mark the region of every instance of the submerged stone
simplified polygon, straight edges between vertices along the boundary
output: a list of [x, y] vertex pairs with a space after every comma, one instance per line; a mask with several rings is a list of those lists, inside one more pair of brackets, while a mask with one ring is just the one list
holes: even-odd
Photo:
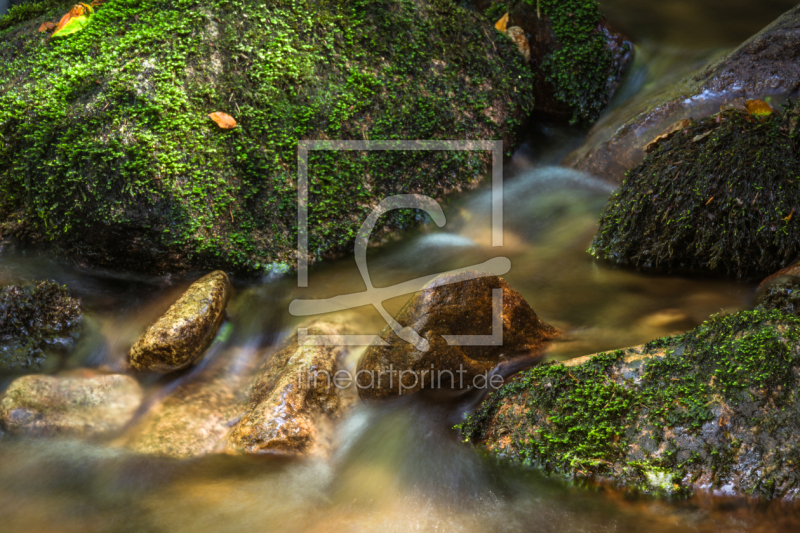
[[564, 164], [616, 183], [622, 182], [626, 172], [640, 163], [644, 157], [643, 147], [670, 125], [682, 119], [693, 118], [697, 120], [716, 113], [720, 105], [739, 99], [794, 96], [800, 83], [800, 4], [787, 12], [732, 52], [714, 61], [664, 90], [658, 92], [642, 103], [634, 116], [610, 117], [611, 122], [597, 124], [582, 147], [568, 156]]
[[[196, 375], [191, 375], [150, 408], [122, 438], [119, 443], [137, 452], [180, 458], [196, 457], [212, 453], [249, 454], [263, 454], [289, 456], [323, 455], [329, 452], [334, 422], [354, 399], [355, 394], [346, 388], [336, 387], [333, 380], [337, 371], [343, 368], [341, 359], [348, 351], [341, 346], [312, 346], [310, 339], [299, 345], [297, 335], [293, 335], [264, 360], [265, 352], [237, 349], [220, 354]], [[326, 323], [311, 324], [309, 334], [339, 336], [343, 330], [342, 326]]]
[[[441, 275], [410, 299], [396, 317], [398, 323], [415, 331], [427, 344], [427, 351], [402, 339], [388, 325], [381, 331], [380, 337], [388, 346], [371, 345], [359, 362], [357, 376], [361, 399], [378, 400], [413, 393], [424, 388], [436, 388], [462, 390], [473, 387], [486, 388], [489, 373], [501, 362], [501, 358], [534, 357], [540, 354], [546, 342], [559, 336], [557, 330], [541, 320], [527, 302], [500, 277], [489, 274], [472, 280], [469, 273]], [[474, 344], [465, 339], [461, 345], [449, 345], [443, 335], [460, 336], [483, 336], [489, 337]], [[497, 288], [502, 296], [502, 307], [497, 307], [499, 323], [493, 324], [493, 293]]]
[[714, 317], [688, 333], [656, 340], [640, 347], [584, 357], [564, 364], [549, 363], [524, 372], [495, 392], [461, 426], [463, 436], [495, 454], [535, 467], [548, 474], [607, 482], [628, 489], [662, 495], [688, 495], [695, 491], [709, 491], [725, 495], [746, 495], [770, 498], [796, 498], [800, 493], [797, 450], [800, 445], [800, 318], [774, 310], [758, 310]]
[[134, 378], [123, 375], [106, 375], [84, 370], [79, 373], [58, 376], [30, 375], [21, 377], [13, 381], [0, 400], [0, 422], [9, 433], [37, 436], [56, 435], [86, 437], [106, 436], [122, 429], [133, 417], [143, 398], [143, 390]]
[[641, 164], [631, 170], [622, 184], [610, 198], [602, 214], [590, 251], [594, 256], [623, 265], [653, 271], [712, 274], [742, 278], [763, 277], [795, 261], [800, 253], [800, 155], [795, 145], [798, 137], [796, 107], [790, 104], [784, 111], [762, 118], [734, 109], [691, 123], [657, 143]]
[[19, 286], [9, 286], [0, 290], [0, 372], [35, 372], [44, 370], [48, 360], [54, 358], [58, 359], [72, 348], [81, 331], [82, 317], [79, 300], [71, 297], [66, 289], [51, 281], [45, 281]]
[[215, 271], [194, 282], [186, 291], [137, 341], [130, 350], [128, 357], [132, 368], [142, 371], [170, 372], [189, 366], [201, 356], [214, 338], [225, 316], [225, 311], [231, 290], [230, 282], [226, 273], [221, 271]]

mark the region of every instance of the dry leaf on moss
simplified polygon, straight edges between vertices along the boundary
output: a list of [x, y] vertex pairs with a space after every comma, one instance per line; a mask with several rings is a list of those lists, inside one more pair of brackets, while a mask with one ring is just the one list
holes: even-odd
[[752, 115], [758, 117], [765, 117], [771, 115], [773, 112], [773, 108], [766, 102], [762, 100], [758, 99], [750, 99], [745, 102], [745, 107], [748, 112]]
[[503, 17], [502, 17], [496, 22], [495, 27], [498, 31], [505, 33], [506, 32], [509, 15], [507, 12]]
[[678, 131], [687, 127], [691, 124], [691, 119], [684, 119], [674, 123], [660, 134], [642, 149], [647, 153], [653, 151], [653, 150], [659, 142], [663, 141], [669, 138]]
[[45, 22], [43, 23], [42, 23], [38, 30], [41, 33], [46, 32], [53, 29], [57, 26], [57, 24], [52, 22]]
[[215, 112], [208, 115], [220, 128], [225, 129], [231, 129], [235, 128], [237, 124], [234, 118], [227, 114], [222, 112]]

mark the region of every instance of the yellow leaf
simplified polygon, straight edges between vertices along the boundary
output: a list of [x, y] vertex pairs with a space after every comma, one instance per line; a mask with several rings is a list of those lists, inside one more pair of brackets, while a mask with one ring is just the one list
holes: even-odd
[[758, 99], [750, 99], [745, 102], [745, 107], [748, 112], [752, 115], [758, 117], [765, 117], [771, 115], [773, 111], [772, 107], [766, 102], [762, 100]]
[[675, 133], [689, 126], [691, 123], [691, 119], [684, 119], [674, 123], [646, 145], [643, 149], [647, 154], [653, 150], [659, 142], [663, 141], [671, 137]]
[[237, 124], [234, 118], [227, 114], [222, 112], [214, 112], [208, 115], [221, 129], [231, 129], [235, 128]]
[[506, 31], [509, 15], [507, 12], [503, 17], [502, 17], [496, 22], [495, 27], [498, 31], [505, 33]]

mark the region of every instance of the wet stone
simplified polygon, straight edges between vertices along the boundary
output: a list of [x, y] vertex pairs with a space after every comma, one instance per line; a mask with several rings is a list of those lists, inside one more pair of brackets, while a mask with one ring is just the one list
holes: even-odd
[[137, 381], [130, 376], [113, 374], [107, 375], [84, 370], [60, 376], [32, 375], [20, 377], [11, 383], [0, 402], [0, 423], [11, 434], [46, 436], [52, 435], [85, 437], [106, 436], [120, 430], [131, 420], [142, 401], [143, 391]]
[[153, 371], [165, 373], [187, 367], [200, 358], [215, 336], [225, 316], [225, 310], [232, 289], [227, 274], [222, 271], [214, 271], [193, 283], [187, 290], [137, 341], [129, 352], [129, 362], [132, 368], [142, 371]]
[[[475, 280], [469, 278], [476, 273], [462, 273], [438, 277], [410, 299], [395, 318], [400, 325], [414, 330], [427, 341], [427, 352], [403, 340], [387, 325], [380, 334], [380, 338], [387, 342], [388, 346], [370, 345], [359, 363], [357, 375], [359, 395], [362, 399], [379, 400], [412, 393], [424, 388], [466, 389], [476, 385], [486, 387], [485, 378], [504, 358], [538, 356], [548, 341], [558, 336], [557, 330], [541, 320], [527, 302], [500, 277], [488, 274]], [[493, 329], [493, 293], [497, 288], [502, 296], [502, 309], [499, 309], [502, 328], [502, 342], [494, 345], [448, 345], [443, 335], [466, 336], [498, 334]]]
[[81, 333], [83, 318], [80, 306], [80, 301], [70, 296], [66, 288], [62, 287], [51, 281], [43, 281], [19, 286], [15, 285], [4, 287], [0, 292], [0, 372], [18, 373], [47, 371], [49, 366], [57, 366], [60, 358], [71, 350]]

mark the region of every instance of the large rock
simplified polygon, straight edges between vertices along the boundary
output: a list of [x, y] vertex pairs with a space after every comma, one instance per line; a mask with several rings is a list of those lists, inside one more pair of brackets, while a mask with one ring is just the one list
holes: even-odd
[[20, 377], [11, 383], [0, 402], [0, 422], [9, 433], [29, 435], [56, 435], [85, 437], [106, 436], [122, 429], [132, 418], [142, 401], [143, 391], [135, 379], [124, 375], [106, 375], [84, 370], [79, 373], [60, 376], [32, 375]]
[[59, 357], [72, 348], [81, 332], [82, 316], [79, 300], [71, 297], [66, 289], [51, 281], [45, 281], [21, 286], [9, 286], [0, 290], [0, 372], [36, 372], [44, 370], [48, 366], [48, 361], [53, 361], [57, 367]]
[[659, 339], [640, 347], [584, 357], [564, 364], [551, 363], [526, 371], [494, 393], [462, 425], [463, 435], [491, 452], [536, 467], [550, 475], [603, 481], [638, 491], [667, 495], [688, 495], [695, 491], [709, 491], [726, 496], [743, 495], [795, 498], [800, 494], [797, 450], [800, 444], [800, 319], [776, 309], [760, 309], [715, 317], [686, 334]]
[[600, 218], [598, 230], [590, 250], [595, 256], [623, 265], [654, 271], [707, 274], [759, 279], [797, 260], [800, 252], [800, 190], [793, 182], [800, 173], [800, 158], [791, 137], [798, 132], [798, 110], [793, 107], [784, 112], [761, 117], [734, 108], [705, 119], [686, 123], [670, 136], [657, 143], [643, 162], [629, 172], [624, 182], [610, 198]]
[[[302, 139], [505, 139], [507, 151], [517, 145], [518, 130], [532, 109], [531, 73], [513, 42], [493, 30], [490, 22], [449, 0], [366, 0], [355, 9], [347, 2], [302, 2], [291, 4], [245, 0], [221, 7], [215, 0], [191, 0], [176, 11], [172, 0], [156, 0], [144, 3], [106, 2], [84, 31], [54, 41], [36, 30], [43, 21], [57, 22], [67, 7], [48, 1], [44, 16], [26, 8], [34, 19], [15, 18], [12, 27], [0, 31], [0, 236], [23, 244], [42, 243], [59, 249], [84, 262], [139, 271], [202, 270], [251, 271], [292, 265], [296, 262], [298, 141]], [[491, 165], [489, 152], [401, 152], [319, 151], [310, 153], [309, 246], [311, 263], [327, 254], [352, 251], [355, 234], [367, 212], [388, 195], [411, 192], [437, 197], [478, 185]], [[381, 227], [391, 230], [417, 223], [416, 212], [397, 213], [381, 219]], [[215, 111], [231, 114], [238, 124], [234, 130], [222, 130], [207, 116]]]
[[623, 36], [613, 30], [603, 18], [598, 1], [592, 0], [517, 0], [501, 4], [490, 0], [473, 0], [474, 8], [484, 13], [494, 21], [507, 10], [506, 33], [517, 45], [521, 53], [529, 63], [535, 80], [532, 87], [536, 112], [556, 120], [586, 123], [594, 122], [605, 108], [618, 87], [622, 76], [633, 55], [633, 47]]
[[129, 363], [133, 369], [168, 372], [187, 367], [200, 357], [214, 338], [225, 316], [225, 311], [231, 290], [230, 282], [226, 273], [221, 271], [214, 271], [193, 283], [187, 290], [137, 341], [129, 351]]
[[[380, 333], [381, 339], [387, 342], [388, 346], [370, 346], [359, 363], [357, 375], [359, 395], [362, 399], [377, 400], [413, 393], [423, 388], [464, 389], [475, 387], [488, 387], [484, 377], [497, 366], [502, 357], [537, 356], [548, 340], [555, 338], [558, 334], [556, 329], [540, 320], [528, 303], [501, 278], [489, 274], [476, 279], [469, 279], [473, 272], [440, 276], [410, 299], [396, 317], [398, 323], [417, 332], [427, 343], [428, 351], [422, 351], [417, 345], [401, 340], [388, 325]], [[442, 335], [473, 335], [490, 336], [499, 332], [493, 330], [493, 289], [502, 289], [502, 343], [493, 345], [448, 345]]]
[[800, 4], [787, 12], [737, 49], [675, 84], [655, 94], [642, 104], [640, 110], [632, 117], [623, 117], [621, 122], [598, 123], [584, 145], [565, 160], [567, 165], [619, 184], [628, 170], [640, 163], [645, 155], [642, 148], [671, 124], [690, 117], [696, 120], [717, 113], [719, 105], [740, 98], [763, 98], [769, 96], [781, 97], [795, 95], [800, 89]]
[[[190, 376], [151, 408], [121, 439], [121, 444], [137, 452], [181, 458], [194, 457], [212, 453], [291, 455], [326, 454], [330, 449], [333, 424], [355, 397], [354, 391], [336, 387], [333, 382], [334, 374], [343, 367], [341, 359], [347, 352], [346, 348], [306, 345], [300, 346], [295, 334], [264, 361], [262, 352], [239, 348], [221, 354], [197, 375]], [[310, 325], [310, 333], [337, 336], [344, 330], [341, 326], [324, 323]]]

